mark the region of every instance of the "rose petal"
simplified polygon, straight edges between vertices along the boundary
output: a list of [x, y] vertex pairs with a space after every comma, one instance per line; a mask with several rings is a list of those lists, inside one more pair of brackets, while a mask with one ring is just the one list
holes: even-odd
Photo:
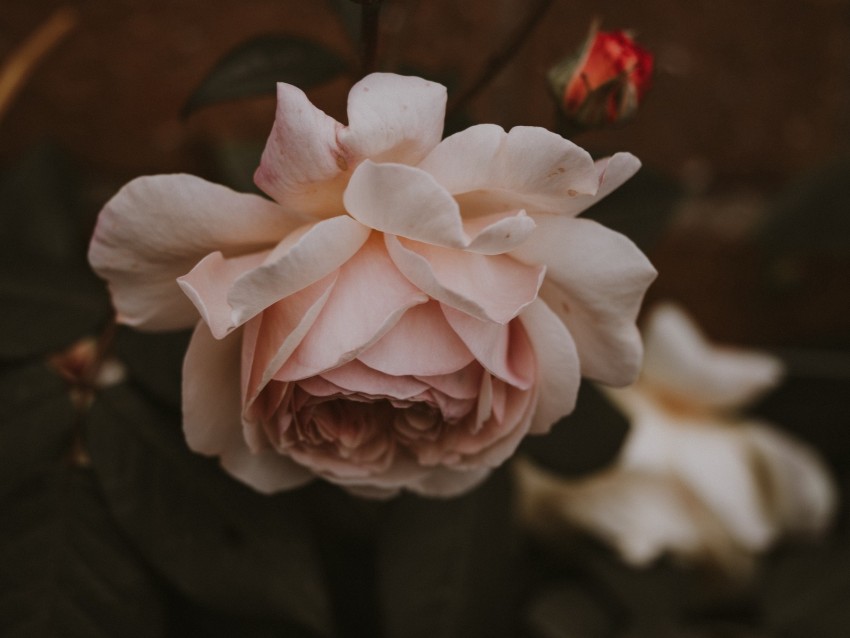
[[536, 411], [529, 431], [534, 434], [548, 432], [553, 424], [574, 409], [580, 382], [580, 371], [579, 358], [572, 337], [564, 325], [546, 304], [538, 299], [526, 308], [520, 317], [531, 344], [537, 364], [537, 388], [538, 394]]
[[646, 352], [642, 379], [691, 402], [718, 408], [738, 407], [749, 402], [778, 383], [783, 372], [782, 364], [777, 358], [761, 352], [730, 348], [716, 348], [706, 341], [697, 327], [680, 308], [671, 304], [656, 306], [647, 320], [644, 333]]
[[349, 93], [348, 108], [349, 127], [339, 132], [339, 141], [356, 157], [369, 158], [377, 162], [396, 162], [415, 165], [439, 143], [442, 136], [446, 97], [446, 90], [444, 86], [420, 78], [381, 73], [374, 73], [365, 77], [354, 85]]
[[259, 393], [292, 354], [315, 322], [328, 300], [338, 277], [338, 272], [334, 272], [322, 279], [272, 305], [247, 325], [243, 342], [242, 367], [245, 384], [243, 397], [247, 411]]
[[[524, 390], [530, 388], [534, 381], [536, 365], [532, 356], [531, 369], [522, 369], [518, 364], [515, 349], [520, 340], [510, 338], [519, 329], [523, 329], [513, 322], [505, 324], [484, 321], [446, 306], [441, 306], [445, 316], [452, 328], [475, 357], [491, 374], [514, 386]], [[521, 343], [525, 343], [524, 336]]]
[[334, 384], [351, 392], [357, 392], [374, 396], [384, 396], [399, 399], [409, 399], [427, 390], [428, 384], [409, 376], [394, 376], [382, 373], [371, 368], [359, 360], [355, 359], [337, 368], [323, 372], [321, 376]]
[[308, 377], [336, 367], [353, 359], [392, 328], [408, 308], [428, 301], [428, 297], [400, 274], [391, 261], [379, 236], [374, 236], [341, 268], [337, 283], [320, 315], [309, 332], [275, 377], [282, 381], [292, 381]]
[[394, 263], [406, 277], [433, 298], [445, 304], [484, 320], [507, 323], [535, 299], [545, 272], [545, 267], [527, 266], [505, 255], [490, 256], [439, 247], [385, 235], [385, 242]]
[[342, 125], [311, 104], [304, 92], [294, 86], [277, 83], [277, 106], [275, 120], [254, 179], [257, 186], [288, 210], [299, 211], [323, 217], [329, 217], [342, 214], [342, 194], [354, 160], [348, 150], [337, 141]]
[[358, 359], [370, 367], [389, 375], [440, 375], [458, 371], [476, 359], [448, 323], [438, 304], [434, 301], [410, 308], [390, 330], [378, 341], [359, 355]]
[[590, 220], [547, 216], [538, 219], [539, 225], [532, 237], [510, 255], [528, 263], [544, 263], [547, 267], [547, 278], [540, 295], [567, 326], [574, 339], [579, 354], [582, 375], [613, 385], [625, 385], [634, 381], [641, 367], [642, 343], [635, 322], [645, 291], [656, 275], [656, 271], [643, 254], [629, 239]]
[[220, 257], [211, 256], [198, 264], [192, 271], [179, 279], [180, 286], [195, 303], [202, 314], [210, 318], [213, 334], [220, 338], [278, 301], [319, 280], [343, 264], [357, 252], [369, 236], [370, 230], [346, 215], [320, 221], [300, 229], [283, 240], [266, 257], [262, 264], [247, 270], [226, 266]]
[[582, 195], [563, 201], [557, 212], [563, 216], [575, 217], [594, 204], [601, 200], [615, 190], [634, 175], [641, 166], [641, 162], [634, 156], [629, 153], [619, 152], [610, 157], [597, 160], [594, 165], [599, 186], [595, 193], [591, 195]]
[[279, 454], [272, 449], [265, 450], [255, 453], [250, 451], [241, 436], [238, 441], [234, 441], [224, 452], [221, 457], [221, 466], [233, 476], [261, 493], [268, 494], [296, 488], [308, 483], [315, 478], [314, 474], [287, 457]]
[[303, 222], [303, 218], [287, 214], [274, 204], [254, 195], [242, 194], [190, 175], [160, 175], [135, 179], [123, 187], [104, 207], [100, 214], [89, 250], [89, 260], [94, 270], [108, 282], [120, 322], [149, 330], [171, 330], [192, 327], [197, 321], [197, 313], [178, 287], [175, 279], [188, 271], [204, 256], [217, 249], [232, 257], [272, 245]]
[[483, 467], [460, 471], [445, 467], [437, 467], [420, 479], [405, 486], [411, 491], [422, 496], [434, 498], [447, 498], [460, 496], [470, 491], [481, 484], [491, 473], [491, 468]]
[[241, 405], [239, 371], [241, 340], [241, 333], [235, 333], [222, 340], [215, 340], [204, 322], [199, 322], [194, 331], [184, 359], [182, 381], [183, 417], [183, 427], [187, 442], [191, 449], [202, 454], [217, 455], [223, 452], [236, 431], [241, 437]]
[[477, 191], [495, 196], [489, 203], [497, 210], [525, 208], [531, 215], [542, 212], [560, 212], [567, 202], [581, 194], [592, 196], [599, 186], [599, 178], [590, 155], [578, 146], [556, 134], [539, 127], [514, 127], [508, 134], [496, 125], [480, 125], [468, 128], [445, 139], [421, 162], [420, 168], [430, 173], [452, 194], [473, 193]]
[[813, 449], [778, 430], [759, 423], [747, 423], [742, 429], [751, 447], [758, 455], [757, 471], [761, 471], [763, 498], [771, 515], [785, 533], [819, 533], [824, 531], [832, 520], [837, 506], [838, 494], [836, 487], [824, 463]]

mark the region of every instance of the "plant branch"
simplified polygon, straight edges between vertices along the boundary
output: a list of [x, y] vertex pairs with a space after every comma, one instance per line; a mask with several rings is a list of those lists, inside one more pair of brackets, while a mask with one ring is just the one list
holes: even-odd
[[486, 63], [478, 79], [474, 82], [464, 91], [452, 97], [447, 108], [447, 115], [451, 115], [467, 105], [482, 90], [493, 80], [525, 42], [544, 15], [552, 3], [552, 0], [539, 0], [529, 12], [523, 21], [509, 36], [501, 48]]

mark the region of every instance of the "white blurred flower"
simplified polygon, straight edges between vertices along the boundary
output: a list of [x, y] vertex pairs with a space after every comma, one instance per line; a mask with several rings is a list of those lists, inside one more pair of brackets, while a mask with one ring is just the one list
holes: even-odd
[[713, 346], [679, 307], [667, 304], [657, 307], [646, 322], [644, 368], [638, 381], [629, 388], [603, 391], [631, 422], [631, 429], [615, 464], [603, 473], [578, 481], [564, 481], [524, 461], [518, 468], [524, 517], [535, 529], [550, 532], [566, 523], [599, 536], [616, 549], [627, 562], [637, 565], [647, 564], [666, 552], [681, 559], [711, 560], [734, 572], [746, 569], [753, 555], [768, 548], [783, 534], [818, 534], [828, 526], [836, 506], [837, 492], [824, 465], [812, 449], [767, 424], [734, 413], [777, 384], [783, 372], [779, 361], [765, 353]]

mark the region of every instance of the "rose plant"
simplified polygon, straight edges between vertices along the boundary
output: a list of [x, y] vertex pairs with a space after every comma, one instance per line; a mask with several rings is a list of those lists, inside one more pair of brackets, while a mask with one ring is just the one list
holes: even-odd
[[625, 152], [594, 162], [586, 151], [544, 128], [477, 125], [442, 140], [446, 88], [420, 78], [372, 73], [350, 90], [347, 126], [318, 110], [297, 87], [279, 83], [276, 119], [254, 180], [271, 199], [239, 193], [190, 175], [147, 176], [131, 181], [103, 207], [90, 247], [90, 264], [108, 282], [119, 321], [148, 331], [196, 327], [183, 364], [183, 412], [185, 436], [192, 450], [219, 457], [225, 470], [262, 492], [291, 489], [319, 476], [358, 494], [387, 497], [404, 488], [424, 495], [451, 496], [471, 489], [511, 455], [525, 435], [542, 433], [573, 408], [581, 374], [614, 386], [630, 383], [640, 367], [642, 346], [634, 322], [644, 293], [656, 271], [629, 239], [577, 215], [633, 175], [640, 163]]

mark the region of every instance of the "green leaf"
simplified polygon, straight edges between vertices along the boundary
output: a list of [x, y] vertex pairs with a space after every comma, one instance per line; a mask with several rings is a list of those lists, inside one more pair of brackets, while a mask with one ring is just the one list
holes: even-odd
[[90, 270], [86, 260], [86, 248], [91, 226], [82, 217], [70, 163], [55, 147], [44, 145], [32, 150], [0, 180], [0, 301], [4, 309], [0, 316], [0, 359], [19, 359], [56, 350], [82, 336], [95, 332], [108, 316], [109, 302], [105, 288]]
[[566, 477], [577, 477], [600, 470], [615, 459], [629, 429], [628, 421], [601, 393], [592, 383], [586, 381], [581, 384], [576, 408], [573, 413], [560, 420], [547, 435], [526, 437], [520, 449], [544, 468]]
[[228, 614], [276, 619], [300, 625], [302, 633], [313, 636], [327, 636], [331, 634], [329, 608], [320, 566], [303, 507], [304, 490], [268, 497], [257, 493], [229, 477], [216, 462], [188, 451], [182, 434], [179, 413], [153, 406], [133, 387], [122, 384], [102, 393], [91, 409], [87, 433], [92, 462], [117, 521], [155, 569], [181, 593], [197, 605]]
[[516, 567], [518, 540], [512, 518], [510, 481], [506, 468], [501, 468], [483, 485], [466, 495], [451, 499], [426, 499], [406, 494], [390, 502], [382, 523], [377, 548], [378, 591], [388, 638], [459, 638], [515, 636], [513, 623], [517, 600]]
[[3, 515], [0, 538], [0, 631], [5, 637], [60, 636], [87, 638], [122, 636], [163, 636], [163, 610], [148, 573], [115, 525], [88, 470], [67, 464], [75, 417], [65, 385], [43, 365], [32, 365], [5, 371], [0, 378], [0, 472], [0, 505]]
[[185, 331], [170, 333], [145, 333], [121, 325], [116, 332], [113, 352], [126, 366], [135, 383], [142, 387], [149, 396], [171, 407], [179, 409], [181, 405], [182, 364], [192, 331]]
[[181, 111], [181, 115], [185, 117], [202, 107], [212, 104], [251, 96], [274, 95], [276, 82], [285, 82], [304, 89], [327, 82], [346, 71], [347, 65], [336, 53], [316, 42], [290, 36], [261, 36], [242, 44], [225, 55], [211, 70], [190, 97]]
[[673, 180], [645, 167], [621, 187], [583, 213], [581, 217], [595, 220], [609, 228], [627, 236], [645, 252], [649, 252], [667, 229], [676, 206], [682, 195], [681, 187]]

